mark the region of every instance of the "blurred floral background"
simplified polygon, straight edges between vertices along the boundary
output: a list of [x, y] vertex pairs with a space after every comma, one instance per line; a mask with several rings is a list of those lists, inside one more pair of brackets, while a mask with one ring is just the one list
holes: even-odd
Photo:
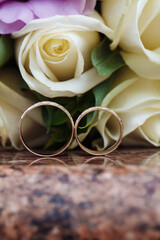
[[[159, 29], [160, 23], [160, 0], [154, 0], [80, 0], [48, 0], [44, 1], [38, 0], [18, 1], [0, 0], [0, 129], [0, 142], [3, 147], [10, 145], [17, 149], [21, 148], [18, 132], [18, 125], [20, 117], [25, 110], [35, 102], [46, 100], [57, 102], [64, 106], [71, 114], [75, 121], [77, 116], [86, 109], [93, 106], [103, 106], [111, 109], [119, 115], [124, 125], [124, 133], [122, 145], [143, 146], [160, 146], [160, 33]], [[114, 140], [118, 139], [119, 132], [112, 116], [107, 117], [103, 113], [92, 115], [92, 119], [86, 118], [83, 129], [79, 133], [82, 139], [86, 138], [94, 124], [103, 140], [103, 146], [97, 137], [92, 136], [92, 144], [97, 148], [105, 148]], [[60, 127], [61, 131], [65, 131], [65, 120], [57, 110], [53, 121], [50, 113], [46, 111], [45, 117], [39, 113], [32, 119], [31, 115], [25, 129], [32, 137], [32, 124], [38, 123]]]

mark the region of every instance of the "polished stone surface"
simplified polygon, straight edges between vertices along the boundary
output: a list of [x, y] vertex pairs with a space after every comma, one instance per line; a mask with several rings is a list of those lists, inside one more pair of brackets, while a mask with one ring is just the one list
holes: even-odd
[[40, 159], [26, 151], [20, 152], [11, 149], [5, 150], [1, 149], [0, 154], [0, 240], [88, 240], [118, 240], [122, 239], [127, 240], [145, 240], [160, 239], [160, 149], [156, 148], [126, 149], [122, 148], [105, 157], [93, 157], [81, 151], [68, 151], [55, 158]]
[[9, 148], [5, 150], [0, 147], [0, 165], [19, 165], [38, 164], [49, 165], [47, 164], [54, 165], [63, 164], [68, 166], [72, 165], [74, 166], [88, 164], [95, 165], [93, 164], [107, 166], [114, 165], [118, 164], [122, 166], [133, 165], [139, 166], [140, 165], [156, 166], [160, 166], [160, 148], [120, 148], [107, 156], [108, 157], [102, 156], [92, 156], [80, 150], [70, 151], [66, 151], [59, 155], [52, 158], [41, 158], [34, 155], [27, 151], [18, 151]]

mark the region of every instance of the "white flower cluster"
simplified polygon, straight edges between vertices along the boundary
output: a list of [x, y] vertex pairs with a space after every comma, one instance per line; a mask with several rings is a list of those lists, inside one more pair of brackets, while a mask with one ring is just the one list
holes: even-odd
[[[50, 18], [33, 20], [19, 31], [12, 34], [16, 44], [15, 49], [18, 66], [22, 77], [31, 89], [49, 98], [60, 97], [70, 97], [82, 94], [86, 92], [106, 79], [108, 76], [99, 76], [92, 64], [91, 59], [91, 53], [100, 41], [100, 33], [107, 37], [111, 40], [111, 49], [120, 48], [120, 53], [126, 65], [123, 69], [118, 70], [116, 77], [109, 92], [103, 100], [102, 105], [113, 110], [121, 117], [124, 127], [124, 135], [123, 144], [128, 145], [146, 145], [151, 144], [155, 146], [160, 146], [160, 33], [159, 29], [160, 23], [160, 0], [103, 0], [101, 1], [102, 17], [97, 13], [88, 16], [82, 15], [58, 15]], [[0, 135], [3, 147], [9, 138], [14, 147], [19, 147], [19, 143], [17, 127], [20, 116], [25, 109], [34, 102], [34, 100], [18, 90], [20, 86], [16, 86], [19, 76], [14, 72], [3, 69], [0, 74], [1, 75], [0, 84]], [[108, 146], [109, 142], [118, 138], [118, 130], [113, 119], [100, 114], [96, 126], [104, 141], [104, 147]]]

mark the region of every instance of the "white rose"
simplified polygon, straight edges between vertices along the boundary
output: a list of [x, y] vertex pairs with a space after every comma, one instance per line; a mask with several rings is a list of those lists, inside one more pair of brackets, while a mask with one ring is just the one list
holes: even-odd
[[160, 79], [160, 30], [159, 32], [160, 24], [160, 0], [114, 0], [102, 0], [102, 15], [105, 21], [106, 25], [112, 29], [114, 33], [111, 46], [113, 50], [119, 44], [122, 50], [121, 53], [122, 56], [127, 65], [140, 76], [144, 78], [155, 79]]
[[[17, 70], [15, 69], [4, 69], [0, 71], [0, 125], [0, 138], [2, 146], [4, 146], [8, 145], [8, 141], [13, 147], [17, 148], [21, 148], [22, 146], [20, 142], [18, 131], [18, 124], [21, 116], [24, 111], [30, 106], [35, 103], [35, 102], [31, 96], [31, 95], [21, 91], [20, 88], [20, 81], [21, 77]], [[33, 127], [39, 123], [42, 124], [42, 120], [41, 115], [39, 111], [37, 111], [34, 115], [30, 116], [26, 121], [25, 127], [24, 130], [24, 135], [26, 132], [30, 134], [31, 140], [33, 140], [32, 136]]]
[[[124, 138], [122, 143], [128, 145], [145, 145], [152, 144], [155, 146], [160, 146], [160, 79], [155, 81], [148, 79], [141, 78], [133, 73], [128, 68], [124, 68], [118, 73], [111, 90], [107, 95], [103, 101], [101, 105], [107, 107], [115, 111], [119, 115], [122, 120], [124, 127]], [[119, 130], [117, 126], [116, 121], [114, 117], [109, 117], [104, 114], [99, 115], [99, 120], [97, 124], [97, 128], [99, 131], [104, 141], [105, 148], [112, 140], [118, 139], [119, 134]]]
[[97, 74], [95, 69], [92, 67], [91, 58], [91, 53], [93, 49], [99, 42], [99, 32], [112, 36], [112, 31], [105, 26], [99, 15], [95, 13], [96, 19], [95, 17], [79, 15], [61, 16], [55, 16], [51, 18], [34, 20], [27, 25], [21, 30], [13, 34], [13, 37], [17, 38], [16, 52], [19, 68], [23, 78], [32, 90], [34, 90], [45, 96], [52, 98], [52, 97], [65, 96], [69, 97], [86, 92], [93, 87], [103, 81], [107, 77], [102, 77]]

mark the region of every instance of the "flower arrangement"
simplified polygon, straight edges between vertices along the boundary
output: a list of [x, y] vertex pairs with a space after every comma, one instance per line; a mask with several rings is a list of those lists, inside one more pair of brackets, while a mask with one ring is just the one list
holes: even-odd
[[[149, 145], [160, 146], [160, 33], [159, 29], [160, 23], [160, 1], [146, 0], [104, 0], [100, 1], [92, 0], [48, 0], [44, 1], [38, 0], [18, 1], [0, 0], [0, 127], [0, 142], [3, 147], [10, 144], [17, 149], [21, 148], [17, 127], [21, 114], [31, 105], [38, 101], [47, 100], [62, 104], [71, 114], [74, 119], [84, 110], [93, 106], [103, 106], [111, 109], [119, 115], [124, 125], [124, 134], [122, 144], [127, 145], [136, 145], [145, 146]], [[107, 118], [103, 113], [98, 116], [92, 115], [92, 121], [86, 123], [81, 134], [83, 140], [88, 135], [94, 119], [94, 126], [102, 137], [104, 142], [102, 147], [98, 139], [92, 138], [94, 145], [98, 148], [105, 148], [113, 140], [117, 140], [119, 134], [114, 121], [111, 116]], [[63, 118], [58, 111], [56, 121], [58, 126], [63, 130]], [[32, 120], [39, 121], [39, 112], [35, 118], [31, 118], [26, 128], [27, 132], [31, 131]], [[54, 124], [48, 111], [47, 119], [44, 124]]]

